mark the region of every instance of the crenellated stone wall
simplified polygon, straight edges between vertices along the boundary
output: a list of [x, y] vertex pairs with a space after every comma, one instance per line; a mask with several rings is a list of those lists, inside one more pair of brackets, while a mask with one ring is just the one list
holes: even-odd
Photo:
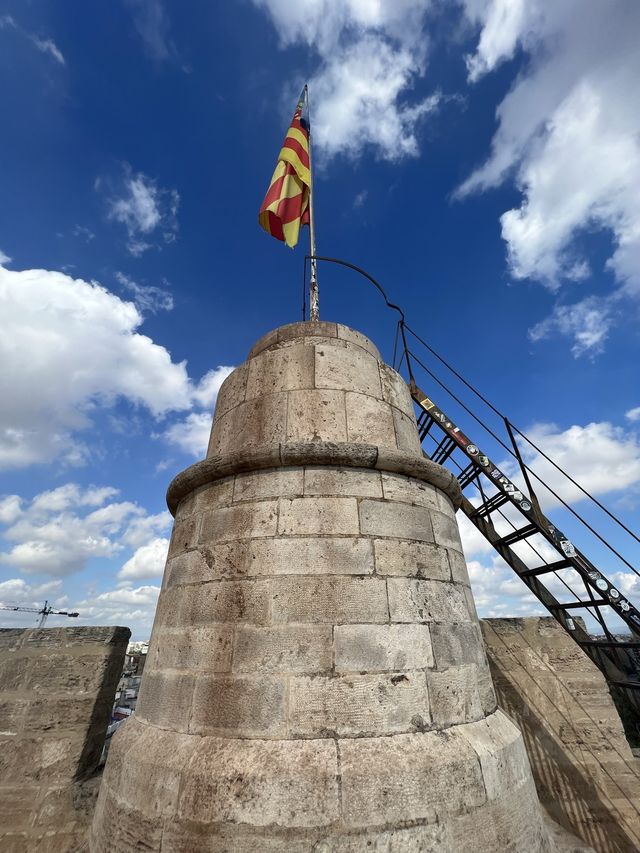
[[460, 492], [452, 474], [422, 457], [410, 395], [402, 378], [379, 360], [377, 349], [359, 333], [331, 323], [303, 323], [281, 328], [263, 338], [220, 389], [207, 458], [176, 477], [167, 500], [176, 518], [136, 716], [114, 737], [93, 824], [92, 851], [301, 851], [455, 851], [540, 853], [549, 849], [521, 733], [497, 708], [454, 515]]

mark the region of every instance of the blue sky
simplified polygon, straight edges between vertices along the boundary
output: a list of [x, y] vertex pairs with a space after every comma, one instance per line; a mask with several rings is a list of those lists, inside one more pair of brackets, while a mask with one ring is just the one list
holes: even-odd
[[[9, 0], [0, 4], [0, 186], [0, 308], [4, 320], [0, 352], [0, 600], [31, 605], [45, 600], [79, 609], [85, 622], [130, 624], [137, 639], [148, 638], [170, 529], [163, 493], [174, 474], [202, 456], [217, 388], [231, 366], [241, 363], [255, 339], [271, 328], [300, 318], [304, 243], [291, 252], [258, 229], [257, 213], [301, 85], [309, 81], [315, 147], [318, 251], [365, 266], [405, 309], [411, 325], [629, 525], [636, 528], [640, 479], [640, 107], [638, 91], [640, 6], [633, 0], [616, 0], [582, 14], [580, 1], [494, 0], [239, 0], [207, 4], [128, 0], [99, 5]], [[321, 317], [350, 324], [373, 338], [390, 360], [395, 326], [375, 291], [352, 273], [320, 267]], [[465, 544], [480, 611], [491, 616], [539, 612], [516, 579], [465, 529]], [[579, 508], [638, 564], [640, 553], [579, 500]], [[604, 554], [549, 502], [553, 517], [590, 556]], [[632, 577], [606, 558], [601, 565], [632, 598], [638, 591]], [[479, 443], [483, 440], [456, 407], [433, 395]], [[5, 614], [0, 625], [33, 624], [30, 615]], [[568, 498], [580, 496], [554, 479]], [[499, 463], [505, 456], [484, 444]]]

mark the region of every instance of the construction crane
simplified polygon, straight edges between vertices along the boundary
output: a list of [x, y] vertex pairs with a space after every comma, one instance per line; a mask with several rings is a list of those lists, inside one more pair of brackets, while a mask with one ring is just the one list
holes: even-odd
[[41, 608], [20, 606], [18, 605], [0, 604], [0, 610], [15, 611], [37, 613], [41, 617], [37, 626], [39, 629], [45, 626], [46, 620], [49, 615], [64, 615], [70, 617], [79, 617], [79, 612], [57, 611], [50, 606], [48, 601], [45, 601], [44, 606]]

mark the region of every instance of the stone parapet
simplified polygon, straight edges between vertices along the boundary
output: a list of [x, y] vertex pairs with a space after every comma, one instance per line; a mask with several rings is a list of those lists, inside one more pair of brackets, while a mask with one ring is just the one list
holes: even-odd
[[73, 853], [84, 843], [91, 817], [97, 785], [91, 777], [100, 759], [117, 684], [120, 677], [130, 632], [126, 627], [75, 627], [44, 629], [0, 629], [0, 849], [17, 853], [45, 850], [55, 853]]

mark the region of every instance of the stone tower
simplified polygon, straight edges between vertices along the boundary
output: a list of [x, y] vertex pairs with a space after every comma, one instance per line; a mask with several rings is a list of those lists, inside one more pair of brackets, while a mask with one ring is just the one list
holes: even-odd
[[177, 476], [169, 488], [168, 500], [175, 522], [138, 708], [111, 747], [93, 826], [91, 850], [229, 853], [411, 851], [540, 853], [549, 849], [521, 733], [496, 706], [454, 514], [460, 491], [452, 474], [422, 456], [410, 395], [402, 378], [382, 362], [374, 345], [358, 332], [329, 322], [286, 325], [262, 338], [220, 389], [207, 457]]

